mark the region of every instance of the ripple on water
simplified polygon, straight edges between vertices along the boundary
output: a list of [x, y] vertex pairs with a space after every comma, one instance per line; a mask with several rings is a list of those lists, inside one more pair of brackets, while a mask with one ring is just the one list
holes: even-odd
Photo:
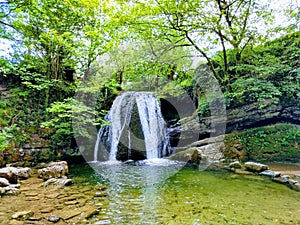
[[263, 178], [255, 179], [256, 177], [249, 176], [233, 175], [229, 173], [200, 171], [188, 168], [183, 168], [177, 164], [165, 166], [166, 161], [162, 160], [152, 160], [152, 165], [136, 166], [121, 164], [105, 164], [101, 163], [95, 164], [93, 173], [100, 177], [104, 177], [109, 187], [109, 195], [103, 200], [106, 201], [102, 210], [106, 217], [105, 219], [99, 217], [96, 224], [105, 224], [103, 220], [111, 224], [221, 224], [300, 224], [300, 193], [292, 190], [283, 185], [278, 184]]

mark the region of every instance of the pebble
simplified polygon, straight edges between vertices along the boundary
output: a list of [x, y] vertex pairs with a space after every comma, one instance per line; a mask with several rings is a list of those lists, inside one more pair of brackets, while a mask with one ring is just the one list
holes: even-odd
[[57, 222], [60, 220], [60, 217], [56, 215], [50, 215], [47, 220], [50, 222], [56, 223]]

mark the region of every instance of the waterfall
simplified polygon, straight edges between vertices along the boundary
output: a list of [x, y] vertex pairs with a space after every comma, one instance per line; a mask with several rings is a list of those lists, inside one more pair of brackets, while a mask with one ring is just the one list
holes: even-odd
[[[110, 125], [100, 128], [98, 133], [94, 151], [94, 161], [98, 161], [98, 157], [100, 148], [101, 141], [109, 153], [109, 160], [116, 160], [120, 150], [120, 145], [122, 145], [127, 151], [126, 155], [128, 160], [133, 154], [144, 155], [146, 159], [159, 158], [167, 155], [169, 141], [167, 135], [167, 129], [166, 124], [162, 116], [159, 103], [156, 96], [148, 92], [126, 92], [119, 96], [115, 99], [109, 112], [105, 118], [110, 124]], [[134, 134], [132, 126], [133, 128], [142, 130], [140, 135]], [[137, 114], [141, 124], [137, 124], [137, 118], [132, 118], [137, 116], [132, 114]]]

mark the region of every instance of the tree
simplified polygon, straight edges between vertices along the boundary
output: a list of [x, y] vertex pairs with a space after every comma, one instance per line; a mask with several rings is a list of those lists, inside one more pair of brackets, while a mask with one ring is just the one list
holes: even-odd
[[[233, 48], [235, 52], [234, 64], [240, 60], [245, 47], [257, 43], [261, 35], [256, 27], [259, 20], [263, 20], [266, 24], [271, 20], [271, 16], [269, 12], [255, 0], [216, 0], [212, 1], [208, 0], [201, 1], [191, 0], [193, 1], [175, 0], [153, 0], [151, 1], [137, 3], [133, 6], [124, 6], [123, 10], [130, 10], [131, 18], [126, 14], [123, 19], [127, 21], [127, 26], [135, 26], [137, 30], [142, 30], [145, 38], [163, 38], [169, 41], [175, 47], [182, 47], [189, 46], [195, 49], [201, 57], [205, 58], [212, 72], [223, 87], [230, 89], [231, 78], [229, 72], [229, 64], [227, 54], [227, 49]], [[218, 61], [214, 60], [211, 56], [216, 50], [220, 50], [222, 59]], [[216, 68], [221, 61], [222, 65], [222, 71], [217, 71]]]

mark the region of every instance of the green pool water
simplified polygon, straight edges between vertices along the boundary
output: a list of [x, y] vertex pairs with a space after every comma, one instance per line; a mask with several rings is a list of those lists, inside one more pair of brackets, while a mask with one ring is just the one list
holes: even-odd
[[108, 184], [108, 196], [99, 201], [94, 198], [94, 204], [101, 206], [100, 214], [89, 220], [90, 224], [143, 224], [147, 225], [158, 224], [190, 224], [194, 225], [203, 224], [271, 224], [300, 224], [300, 193], [292, 190], [283, 185], [275, 183], [266, 178], [255, 176], [244, 176], [223, 172], [201, 171], [197, 169], [180, 167], [172, 165], [168, 166], [133, 166], [121, 164], [106, 165], [98, 164], [93, 164], [91, 168], [87, 166], [72, 168], [71, 173], [73, 177], [87, 177], [90, 182]]

